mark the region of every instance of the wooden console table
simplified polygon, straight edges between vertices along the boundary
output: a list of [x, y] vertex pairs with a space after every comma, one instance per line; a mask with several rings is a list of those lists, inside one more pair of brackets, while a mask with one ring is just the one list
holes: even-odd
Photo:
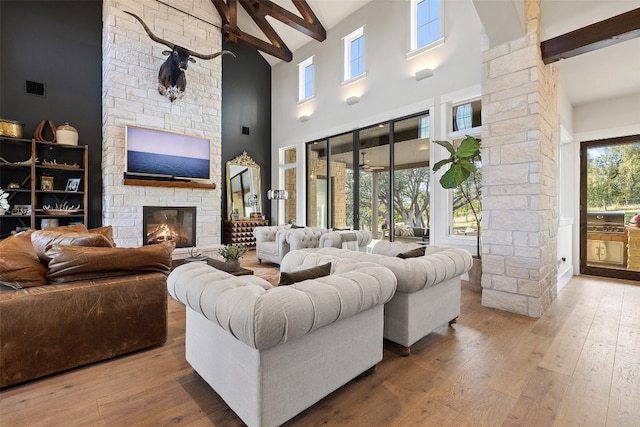
[[259, 226], [268, 226], [268, 220], [224, 220], [224, 244], [233, 244], [242, 245], [248, 248], [255, 248], [256, 245], [253, 230]]

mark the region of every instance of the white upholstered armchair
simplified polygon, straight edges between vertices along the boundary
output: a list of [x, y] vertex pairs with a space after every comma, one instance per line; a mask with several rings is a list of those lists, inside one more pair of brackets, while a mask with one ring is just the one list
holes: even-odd
[[279, 226], [268, 226], [256, 227], [253, 232], [256, 239], [256, 257], [260, 263], [264, 260], [272, 263], [279, 264], [284, 256], [291, 250], [310, 248], [318, 248], [320, 237], [330, 230], [314, 227], [293, 228], [289, 225], [281, 225]]
[[367, 252], [367, 246], [371, 243], [372, 239], [371, 233], [367, 231], [357, 230], [341, 230], [339, 231], [332, 231], [325, 233], [320, 237], [319, 246], [321, 248], [326, 247], [330, 247], [354, 250], [363, 252]]

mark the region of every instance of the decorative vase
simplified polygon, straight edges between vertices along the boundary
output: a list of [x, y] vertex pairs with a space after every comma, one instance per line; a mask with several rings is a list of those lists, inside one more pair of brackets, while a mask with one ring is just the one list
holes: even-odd
[[225, 260], [225, 268], [229, 271], [236, 271], [240, 269], [240, 260], [238, 259], [229, 259]]
[[474, 292], [482, 292], [482, 286], [481, 282], [482, 276], [482, 261], [478, 258], [474, 258], [472, 266], [468, 273], [469, 279], [469, 289]]
[[57, 128], [57, 143], [65, 145], [78, 145], [78, 133], [76, 129], [68, 123], [65, 123]]

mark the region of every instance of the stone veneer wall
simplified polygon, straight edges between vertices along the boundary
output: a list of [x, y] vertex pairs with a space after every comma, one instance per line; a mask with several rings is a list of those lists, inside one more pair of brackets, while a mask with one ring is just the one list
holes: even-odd
[[[221, 88], [222, 66], [220, 58], [208, 61], [200, 60], [190, 64], [187, 71], [187, 86], [184, 98], [172, 102], [157, 92], [157, 72], [166, 57], [162, 53], [167, 47], [153, 41], [148, 37], [140, 23], [124, 11], [129, 11], [141, 17], [156, 36], [203, 54], [212, 53], [221, 50], [221, 31], [217, 28], [152, 0], [129, 1], [103, 0], [103, 117], [102, 130], [103, 144], [102, 163], [103, 185], [103, 224], [113, 226], [116, 243], [120, 246], [138, 246], [142, 244], [142, 209], [144, 205], [163, 206], [195, 206], [197, 210], [197, 248], [206, 251], [219, 245], [221, 240]], [[125, 150], [125, 125], [132, 125], [211, 138], [211, 163], [213, 182], [219, 186], [216, 190], [133, 186], [123, 185]], [[209, 0], [177, 0], [172, 2], [172, 6], [212, 23], [220, 25], [220, 17]]]
[[526, 0], [526, 36], [502, 45], [486, 49], [483, 53], [482, 113], [483, 205], [482, 250], [483, 256], [482, 305], [539, 318], [556, 297], [558, 205], [557, 197], [558, 131], [556, 76], [555, 65], [545, 66], [541, 59], [539, 30], [540, 0]]

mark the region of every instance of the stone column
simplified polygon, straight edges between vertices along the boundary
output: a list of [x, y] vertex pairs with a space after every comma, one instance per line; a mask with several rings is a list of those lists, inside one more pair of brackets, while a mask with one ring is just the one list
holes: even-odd
[[558, 132], [556, 70], [554, 65], [544, 65], [541, 59], [539, 30], [540, 0], [526, 0], [526, 36], [483, 51], [482, 102], [483, 219], [482, 230], [483, 292], [482, 305], [539, 318], [556, 297], [558, 204], [557, 199]]

